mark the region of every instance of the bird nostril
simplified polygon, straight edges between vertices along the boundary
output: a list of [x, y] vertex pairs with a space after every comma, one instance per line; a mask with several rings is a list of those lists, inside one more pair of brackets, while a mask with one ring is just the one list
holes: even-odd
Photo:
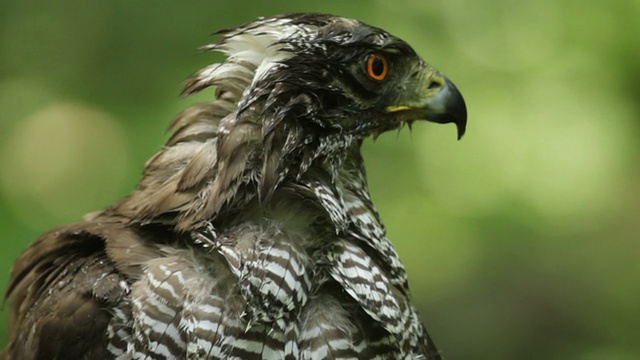
[[429, 83], [428, 88], [428, 89], [432, 90], [441, 87], [442, 84], [440, 82], [433, 80]]

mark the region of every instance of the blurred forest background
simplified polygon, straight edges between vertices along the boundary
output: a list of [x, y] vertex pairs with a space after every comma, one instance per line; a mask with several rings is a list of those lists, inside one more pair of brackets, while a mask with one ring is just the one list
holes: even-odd
[[[198, 54], [195, 49], [214, 40], [207, 34], [266, 15], [303, 11], [328, 12], [356, 18], [383, 28], [410, 43], [427, 60], [453, 80], [466, 98], [469, 114], [468, 132], [461, 142], [455, 141], [455, 126], [416, 123], [413, 132], [390, 133], [364, 145], [372, 194], [410, 275], [413, 297], [430, 332], [448, 359], [640, 359], [640, 51], [640, 0], [589, 1], [573, 0], [515, 1], [511, 0], [315, 1], [156, 1], [70, 1], [40, 2], [5, 0], [0, 3], [0, 288], [5, 290], [13, 261], [36, 237], [54, 226], [79, 220], [85, 213], [105, 207], [130, 191], [138, 181], [144, 162], [161, 147], [168, 135], [165, 129], [174, 116], [193, 102], [210, 100], [213, 92], [180, 98], [181, 81], [202, 66], [222, 59], [220, 54]], [[0, 313], [0, 349], [6, 344], [8, 308]]]

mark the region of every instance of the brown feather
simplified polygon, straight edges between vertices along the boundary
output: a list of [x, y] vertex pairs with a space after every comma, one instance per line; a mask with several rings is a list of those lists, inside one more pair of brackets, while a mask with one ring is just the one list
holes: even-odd
[[[107, 308], [121, 300], [126, 293], [119, 283], [126, 280], [118, 273], [113, 262], [105, 255], [104, 248], [106, 240], [104, 230], [112, 226], [97, 222], [86, 222], [64, 226], [47, 233], [34, 242], [21, 256], [14, 267], [8, 290], [7, 296], [14, 305], [11, 316], [12, 340], [5, 354], [7, 359], [40, 359], [106, 358], [106, 327], [110, 318]], [[100, 291], [94, 292], [95, 285], [100, 285]]]

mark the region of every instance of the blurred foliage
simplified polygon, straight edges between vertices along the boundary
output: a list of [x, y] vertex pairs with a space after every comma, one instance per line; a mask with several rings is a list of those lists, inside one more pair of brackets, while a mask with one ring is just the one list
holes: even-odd
[[[193, 101], [211, 99], [210, 92], [186, 99], [179, 98], [180, 82], [198, 68], [222, 58], [217, 54], [198, 54], [194, 49], [213, 40], [206, 34], [266, 15], [297, 11], [330, 12], [359, 19], [386, 29], [402, 38], [458, 85], [467, 101], [470, 122], [464, 140], [455, 142], [455, 127], [416, 123], [412, 133], [389, 134], [364, 144], [372, 193], [410, 275], [414, 298], [433, 337], [449, 359], [637, 359], [640, 355], [640, 260], [640, 161], [639, 143], [640, 87], [640, 1], [632, 0], [582, 2], [578, 0], [523, 2], [500, 0], [298, 2], [228, 1], [204, 2], [88, 2], [78, 1], [36, 2], [9, 0], [0, 3], [0, 288], [6, 288], [12, 262], [33, 239], [53, 226], [79, 220], [83, 214], [106, 206], [134, 188], [145, 160], [163, 144], [170, 119]], [[0, 349], [6, 342], [7, 306], [0, 316]]]

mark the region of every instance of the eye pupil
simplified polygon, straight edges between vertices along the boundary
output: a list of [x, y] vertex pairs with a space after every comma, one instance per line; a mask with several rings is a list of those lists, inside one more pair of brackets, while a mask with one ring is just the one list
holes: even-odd
[[374, 79], [380, 81], [385, 79], [388, 73], [389, 69], [389, 65], [388, 61], [386, 57], [383, 53], [378, 53], [369, 54], [366, 60], [366, 69], [369, 76]]
[[375, 57], [372, 64], [372, 69], [373, 73], [377, 76], [381, 76], [384, 71], [384, 69], [385, 65], [383, 60], [379, 57]]

